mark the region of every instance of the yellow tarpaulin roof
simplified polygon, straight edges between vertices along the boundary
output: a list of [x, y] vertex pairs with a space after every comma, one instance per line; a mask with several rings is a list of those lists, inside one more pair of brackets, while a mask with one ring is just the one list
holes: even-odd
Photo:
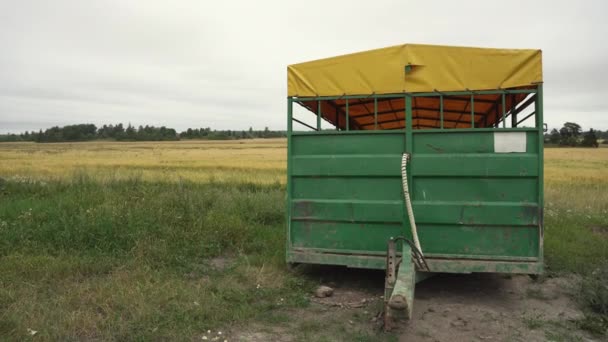
[[540, 50], [522, 49], [499, 49], [406, 44], [296, 64], [288, 66], [288, 96], [326, 96], [384, 94], [411, 92], [478, 90], [524, 87], [542, 82], [542, 59]]

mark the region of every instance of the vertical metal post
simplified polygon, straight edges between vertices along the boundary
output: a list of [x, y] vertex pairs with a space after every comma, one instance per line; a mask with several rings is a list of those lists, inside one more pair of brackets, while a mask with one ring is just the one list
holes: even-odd
[[[412, 103], [412, 99], [411, 95], [405, 95], [405, 114], [406, 122], [405, 120], [406, 138], [406, 144], [405, 148], [407, 153], [412, 157], [413, 145], [413, 122]], [[412, 186], [412, 179], [411, 172], [408, 171], [408, 182], [411, 189]]]
[[378, 128], [378, 100], [377, 95], [374, 94], [374, 130], [377, 130]]
[[317, 131], [320, 131], [321, 129], [321, 101], [319, 100], [317, 100]]
[[286, 196], [287, 217], [286, 218], [286, 237], [287, 235], [286, 244], [286, 257], [289, 261], [289, 254], [291, 250], [291, 216], [292, 184], [291, 172], [292, 168], [292, 144], [293, 112], [293, 98], [288, 96], [287, 111], [287, 173]]
[[349, 131], [350, 127], [349, 122], [349, 100], [347, 97], [346, 100], [345, 112], [346, 118], [346, 131]]
[[483, 115], [483, 126], [481, 127], [486, 128], [487, 126], [488, 119], [489, 113], [489, 111]]
[[443, 129], [444, 129], [444, 108], [443, 95], [440, 95], [440, 128]]
[[539, 260], [542, 263], [544, 259], [544, 246], [543, 242], [544, 230], [544, 219], [543, 215], [544, 211], [544, 140], [543, 99], [543, 85], [539, 84], [537, 87], [537, 92], [535, 104], [535, 118], [536, 128], [538, 132], [538, 183], [539, 195], [538, 199], [539, 207]]
[[410, 95], [406, 95], [404, 100], [405, 100], [405, 118], [406, 140], [406, 148], [412, 147], [411, 146], [409, 140], [411, 139], [412, 127], [413, 127], [412, 118], [413, 117], [412, 112], [412, 98]]
[[512, 128], [517, 127], [517, 112], [515, 106], [516, 105], [515, 100], [515, 96], [513, 96], [512, 99], [512, 105], [511, 122], [511, 126]]
[[336, 131], [339, 131], [340, 129], [340, 115], [337, 105], [335, 108], [336, 125]]
[[499, 100], [497, 98], [495, 106], [495, 120], [493, 124], [494, 129], [499, 127], [499, 116], [500, 112], [499, 108], [500, 108], [499, 104]]
[[502, 124], [503, 128], [506, 128], [506, 103], [505, 94], [504, 92], [501, 94], [502, 98]]
[[293, 99], [290, 97], [287, 98], [288, 102], [287, 115], [288, 113], [287, 128], [288, 138], [289, 138], [292, 132], [293, 122], [292, 117], [293, 119]]
[[474, 116], [475, 112], [474, 98], [474, 94], [472, 92], [471, 97], [471, 128], [474, 128], [475, 126]]

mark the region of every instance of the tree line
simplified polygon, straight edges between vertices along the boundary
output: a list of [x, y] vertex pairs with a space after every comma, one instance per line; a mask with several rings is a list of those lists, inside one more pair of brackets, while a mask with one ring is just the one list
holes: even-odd
[[[52, 127], [45, 130], [26, 132], [19, 134], [10, 134], [0, 135], [0, 142], [7, 141], [58, 142], [71, 142], [97, 140], [135, 141], [168, 141], [184, 139], [231, 140], [241, 139], [286, 137], [286, 131], [272, 131], [267, 127], [263, 130], [255, 130], [251, 127], [247, 130], [213, 130], [209, 127], [203, 128], [190, 128], [178, 134], [174, 128], [148, 126], [150, 125], [135, 127], [129, 124], [125, 127], [122, 123], [115, 125], [105, 125], [98, 127], [93, 124], [82, 124]], [[555, 128], [545, 134], [545, 142], [552, 145], [569, 146], [598, 147], [601, 139], [604, 144], [608, 144], [608, 130], [603, 131], [591, 129], [583, 133], [581, 126], [573, 122], [567, 122], [559, 130]]]
[[137, 141], [173, 141], [183, 139], [233, 140], [238, 139], [267, 138], [283, 137], [287, 134], [283, 131], [272, 131], [267, 127], [263, 130], [254, 130], [251, 126], [248, 131], [228, 130], [213, 130], [209, 127], [205, 128], [189, 128], [185, 131], [179, 133], [173, 128], [149, 126], [150, 125], [135, 127], [129, 124], [125, 127], [122, 123], [115, 125], [105, 125], [98, 127], [93, 124], [85, 124], [69, 125], [61, 127], [57, 126], [49, 128], [45, 130], [26, 132], [19, 134], [8, 134], [0, 135], [0, 142], [17, 141], [30, 141], [42, 143], [51, 142], [72, 142], [98, 140]]
[[599, 130], [589, 129], [589, 131], [583, 132], [581, 127], [579, 124], [572, 122], [566, 122], [559, 130], [555, 128], [548, 133], [545, 133], [545, 142], [554, 145], [576, 147], [576, 146], [587, 147], [599, 147], [599, 140], [602, 139], [604, 144], [608, 144], [608, 130], [603, 132]]

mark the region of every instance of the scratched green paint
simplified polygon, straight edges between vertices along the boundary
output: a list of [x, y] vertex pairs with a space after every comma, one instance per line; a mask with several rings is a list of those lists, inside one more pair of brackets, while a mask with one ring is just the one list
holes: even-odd
[[292, 210], [293, 220], [310, 220], [356, 222], [388, 222], [401, 223], [404, 212], [404, 209], [401, 201], [369, 200], [357, 200], [353, 199], [343, 200], [324, 200], [318, 199], [310, 200], [307, 199], [303, 200], [294, 200]]
[[495, 225], [499, 223], [504, 226], [509, 226], [509, 229], [513, 229], [517, 226], [535, 226], [539, 224], [537, 203], [505, 202], [444, 202], [428, 200], [426, 201], [414, 201], [413, 208], [417, 223], [428, 223], [450, 225]]
[[[456, 183], [452, 177], [420, 176], [416, 178], [412, 188], [412, 196], [418, 200], [440, 201], [489, 202], [511, 202], [536, 203], [538, 194], [538, 181], [536, 177], [510, 177], [496, 178], [474, 177], [460, 177]], [[451, 189], [451, 191], [446, 191], [446, 189]]]
[[[542, 135], [537, 128], [506, 129], [483, 129], [424, 130], [311, 132], [291, 134], [288, 182], [289, 194], [289, 232], [287, 261], [295, 262], [344, 265], [354, 267], [383, 268], [387, 240], [392, 236], [404, 235], [410, 239], [410, 229], [404, 209], [400, 167], [402, 152], [411, 151], [412, 158], [408, 172], [411, 176], [410, 188], [422, 249], [428, 255], [430, 270], [444, 272], [493, 272], [538, 273], [542, 271], [542, 236], [539, 232], [542, 221]], [[494, 133], [504, 131], [525, 133], [527, 150], [522, 153], [494, 153]]]
[[387, 177], [352, 176], [346, 177], [339, 176], [317, 177], [300, 177], [292, 176], [292, 182], [293, 186], [292, 195], [294, 200], [301, 199], [330, 199], [363, 200], [389, 200], [397, 201], [402, 204], [403, 196], [401, 188], [401, 181], [400, 177], [391, 176]]
[[364, 252], [376, 252], [385, 251], [388, 239], [392, 236], [400, 236], [403, 229], [401, 224], [391, 224], [367, 222], [368, 223], [336, 222], [329, 222], [325, 221], [317, 222], [294, 220], [292, 222], [292, 239], [294, 248], [320, 248], [339, 252], [357, 250]]

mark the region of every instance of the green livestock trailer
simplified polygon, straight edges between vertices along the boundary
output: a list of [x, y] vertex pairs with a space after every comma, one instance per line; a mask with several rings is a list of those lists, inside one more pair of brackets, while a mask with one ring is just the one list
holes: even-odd
[[[435, 272], [463, 273], [488, 272], [538, 274], [543, 271], [543, 119], [542, 56], [540, 50], [476, 48], [406, 44], [292, 65], [288, 66], [287, 262], [291, 264], [310, 263], [386, 270], [386, 323], [395, 312], [411, 316], [415, 282]], [[296, 110], [316, 114], [307, 121], [294, 115]], [[294, 122], [308, 128], [294, 130]]]

